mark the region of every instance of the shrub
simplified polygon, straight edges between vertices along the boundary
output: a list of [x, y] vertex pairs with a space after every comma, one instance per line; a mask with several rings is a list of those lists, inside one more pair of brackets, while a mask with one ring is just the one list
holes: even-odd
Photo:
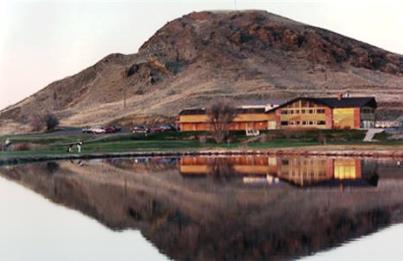
[[57, 117], [53, 114], [52, 113], [49, 113], [45, 114], [43, 119], [46, 125], [46, 129], [49, 131], [53, 130], [59, 125], [59, 121]]
[[202, 135], [198, 136], [198, 139], [201, 144], [206, 144], [207, 142], [207, 136], [205, 135]]
[[31, 115], [30, 122], [30, 126], [31, 124], [32, 131], [40, 131], [44, 129], [48, 131], [54, 130], [59, 124], [59, 121], [57, 117], [52, 113], [46, 113], [44, 114], [35, 114]]
[[327, 140], [326, 135], [325, 135], [321, 132], [320, 131], [317, 137], [317, 140], [319, 144], [324, 145], [328, 144], [327, 143]]
[[259, 142], [267, 142], [268, 140], [268, 135], [261, 135], [259, 138]]
[[15, 151], [27, 151], [31, 149], [31, 145], [28, 143], [16, 143], [18, 144], [14, 144], [12, 147], [12, 150]]

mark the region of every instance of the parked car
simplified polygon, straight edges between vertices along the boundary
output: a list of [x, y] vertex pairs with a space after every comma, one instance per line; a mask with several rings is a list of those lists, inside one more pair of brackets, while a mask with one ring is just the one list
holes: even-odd
[[154, 126], [149, 129], [150, 131], [150, 133], [159, 133], [165, 131], [161, 128], [159, 127], [161, 126]]
[[82, 131], [84, 133], [97, 134], [101, 134], [106, 133], [106, 132], [105, 128], [101, 127], [91, 127], [87, 128], [83, 128]]
[[137, 134], [146, 134], [150, 131], [149, 130], [147, 127], [143, 126], [134, 126], [131, 130], [132, 133]]
[[113, 133], [120, 132], [121, 130], [121, 128], [116, 126], [110, 126], [103, 128], [105, 129], [105, 133]]
[[82, 133], [92, 133], [91, 128], [90, 127], [86, 127], [82, 129]]
[[164, 124], [166, 125], [161, 125], [159, 128], [163, 131], [176, 131], [176, 129], [173, 125], [169, 124]]
[[159, 133], [169, 131], [176, 131], [176, 128], [173, 126], [168, 124], [164, 124], [164, 125], [155, 126], [150, 128], [150, 132], [153, 133]]
[[106, 133], [106, 132], [105, 128], [101, 127], [92, 127], [91, 129], [90, 127], [91, 133], [96, 134], [102, 134]]

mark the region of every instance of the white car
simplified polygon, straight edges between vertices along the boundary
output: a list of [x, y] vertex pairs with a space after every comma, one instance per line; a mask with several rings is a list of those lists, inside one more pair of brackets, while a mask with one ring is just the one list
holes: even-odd
[[92, 133], [97, 134], [102, 134], [106, 133], [106, 130], [102, 127], [95, 127], [90, 129]]
[[83, 128], [82, 131], [84, 133], [101, 134], [107, 133], [106, 132], [106, 130], [102, 127], [91, 127], [89, 128]]

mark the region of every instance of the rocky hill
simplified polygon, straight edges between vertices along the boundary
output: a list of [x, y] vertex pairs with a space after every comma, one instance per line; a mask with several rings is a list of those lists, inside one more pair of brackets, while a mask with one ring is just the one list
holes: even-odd
[[227, 96], [237, 100], [293, 97], [300, 95], [310, 95], [315, 96], [334, 95], [348, 90], [353, 95], [376, 95], [380, 108], [379, 113], [382, 118], [392, 118], [403, 112], [403, 56], [389, 52], [362, 42], [319, 28], [304, 24], [263, 11], [208, 11], [191, 13], [166, 24], [141, 46], [138, 53], [130, 55], [110, 54], [92, 66], [74, 75], [52, 83], [40, 91], [24, 100], [1, 111], [0, 118], [2, 131], [23, 127], [33, 112], [50, 111], [54, 112], [60, 117], [62, 124], [79, 126], [117, 122], [128, 124], [141, 121], [171, 120], [183, 107], [202, 106], [218, 96]]

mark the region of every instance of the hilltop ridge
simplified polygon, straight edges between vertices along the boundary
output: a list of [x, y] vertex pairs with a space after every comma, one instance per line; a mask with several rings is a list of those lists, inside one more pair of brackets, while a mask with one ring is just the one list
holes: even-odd
[[53, 111], [58, 115], [62, 124], [79, 126], [117, 122], [124, 124], [148, 121], [162, 121], [172, 119], [182, 108], [203, 106], [215, 97], [224, 96], [239, 100], [245, 99], [288, 98], [302, 95], [317, 96], [335, 95], [348, 90], [354, 96], [377, 96], [380, 118], [392, 118], [403, 112], [403, 56], [373, 46], [324, 29], [303, 24], [281, 16], [258, 10], [246, 11], [210, 11], [190, 13], [167, 23], [142, 45], [136, 55], [110, 54], [92, 66], [74, 75], [52, 83], [33, 95], [14, 105], [8, 107], [0, 112], [1, 131], [24, 128], [32, 112]]

